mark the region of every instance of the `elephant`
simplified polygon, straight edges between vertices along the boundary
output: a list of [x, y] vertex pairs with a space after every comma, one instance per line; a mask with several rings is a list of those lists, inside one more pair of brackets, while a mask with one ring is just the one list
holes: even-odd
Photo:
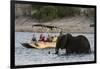
[[66, 49], [66, 54], [73, 53], [81, 54], [82, 53], [90, 53], [91, 51], [90, 44], [87, 38], [84, 36], [83, 35], [73, 36], [69, 33], [68, 34], [64, 34], [59, 36], [58, 37], [55, 49], [55, 54], [59, 54], [59, 49]]

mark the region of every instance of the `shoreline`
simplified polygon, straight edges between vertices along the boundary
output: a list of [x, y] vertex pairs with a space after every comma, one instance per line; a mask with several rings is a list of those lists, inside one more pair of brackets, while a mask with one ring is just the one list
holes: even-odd
[[[24, 27], [26, 26], [22, 27], [24, 26], [21, 27], [17, 26], [19, 27], [15, 27], [15, 32], [31, 32], [44, 33], [59, 33], [61, 30], [57, 29], [59, 30], [51, 30], [47, 31], [47, 29], [40, 29], [42, 28], [38, 29], [32, 29], [30, 25], [30, 27]], [[73, 33], [95, 33], [94, 27], [91, 29], [72, 29], [68, 28], [70, 29], [66, 29], [62, 30], [63, 31], [61, 32], [68, 33], [66, 32]]]
[[[58, 20], [54, 20], [49, 22], [44, 23], [40, 23], [33, 21], [35, 20], [24, 18], [22, 18], [16, 19], [15, 24], [15, 31], [18, 32], [41, 32], [39, 33], [44, 32], [52, 32], [50, 33], [60, 32], [61, 30], [61, 29], [58, 29], [54, 28], [51, 30], [47, 28], [37, 27], [32, 27], [32, 25], [39, 24], [41, 24], [51, 26], [55, 26], [63, 29], [62, 30], [63, 32], [77, 32], [82, 33], [80, 32], [85, 33], [95, 33], [95, 27], [90, 27], [90, 24], [94, 24], [94, 21], [93, 21], [88, 18], [84, 17], [77, 16], [75, 17], [63, 18]], [[24, 20], [26, 19], [27, 21]]]
[[[96, 32], [62, 32], [65, 33], [74, 33], [85, 34], [94, 34]], [[25, 32], [34, 33], [60, 33], [58, 32], [34, 32], [30, 31], [32, 32], [28, 31], [23, 32], [21, 31], [16, 31], [14, 32], [18, 32], [27, 33]]]

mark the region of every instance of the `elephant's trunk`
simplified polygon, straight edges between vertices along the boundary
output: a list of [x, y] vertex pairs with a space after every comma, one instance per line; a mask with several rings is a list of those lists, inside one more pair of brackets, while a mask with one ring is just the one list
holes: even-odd
[[59, 54], [59, 49], [57, 47], [55, 50], [55, 54]]

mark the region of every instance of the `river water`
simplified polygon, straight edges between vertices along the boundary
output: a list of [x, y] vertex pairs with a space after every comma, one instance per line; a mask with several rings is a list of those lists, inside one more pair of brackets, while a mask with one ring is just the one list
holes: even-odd
[[[94, 34], [88, 34], [76, 33], [72, 33], [73, 36], [82, 35], [86, 36], [88, 39], [90, 43], [92, 52], [91, 54], [77, 54], [63, 55], [65, 52], [65, 50], [60, 50], [60, 55], [56, 55], [52, 53], [55, 53], [55, 49], [31, 49], [23, 47], [20, 43], [26, 42], [30, 42], [32, 37], [33, 33], [29, 32], [15, 32], [15, 65], [30, 65], [34, 64], [32, 65], [37, 64], [44, 64], [59, 63], [63, 63], [78, 62], [93, 61], [94, 61], [94, 52], [93, 54], [94, 48]], [[39, 37], [39, 36], [41, 33], [35, 33], [35, 35], [38, 41]], [[51, 35], [55, 36], [56, 35], [60, 35], [57, 33], [48, 33]], [[43, 33], [46, 37], [48, 35], [47, 33]], [[50, 54], [47, 53], [50, 51]]]

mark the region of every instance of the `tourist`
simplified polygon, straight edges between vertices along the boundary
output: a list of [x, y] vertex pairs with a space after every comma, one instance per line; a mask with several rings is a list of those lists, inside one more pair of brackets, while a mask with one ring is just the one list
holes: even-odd
[[35, 42], [37, 41], [35, 35], [36, 34], [33, 34], [32, 41]]
[[57, 36], [56, 35], [54, 36], [52, 41], [55, 42], [57, 41]]
[[43, 35], [44, 34], [41, 34], [39, 40], [40, 41], [42, 41]]
[[39, 40], [40, 41], [46, 42], [45, 41], [45, 36], [42, 34], [41, 33]]
[[48, 38], [47, 36], [46, 42], [50, 42], [50, 35], [48, 35]]

